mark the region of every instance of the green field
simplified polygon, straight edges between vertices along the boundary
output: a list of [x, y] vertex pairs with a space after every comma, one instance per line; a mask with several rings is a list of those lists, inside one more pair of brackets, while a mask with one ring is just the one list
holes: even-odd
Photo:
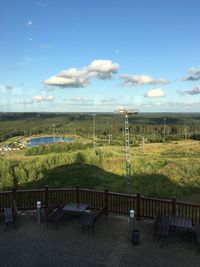
[[[103, 190], [107, 185], [111, 191], [126, 192], [127, 187], [123, 125], [123, 119], [107, 114], [98, 114], [96, 118], [96, 141], [95, 148], [93, 148], [92, 121], [91, 116], [76, 114], [40, 114], [24, 114], [8, 114], [8, 116], [0, 117], [1, 135], [2, 141], [0, 147], [10, 144], [22, 137], [24, 140], [31, 137], [30, 133], [38, 136], [52, 134], [52, 124], [56, 125], [56, 135], [62, 134], [66, 136], [72, 136], [76, 139], [72, 144], [59, 143], [28, 149], [22, 149], [18, 151], [9, 151], [0, 155], [0, 189], [7, 190], [15, 185], [19, 188], [38, 188], [43, 187], [47, 184], [53, 188], [65, 187], [79, 185], [83, 187]], [[169, 198], [176, 195], [178, 199], [200, 201], [200, 142], [197, 137], [200, 129], [198, 123], [200, 116], [196, 114], [183, 114], [182, 116], [175, 114], [166, 115], [168, 123], [166, 134], [166, 142], [162, 143], [163, 119], [163, 114], [140, 115], [136, 120], [130, 119], [131, 166], [131, 185], [130, 192], [135, 193], [139, 192], [143, 195], [152, 197]], [[109, 143], [108, 136], [112, 129], [112, 138]], [[145, 135], [145, 144], [140, 141]], [[187, 124], [187, 135], [181, 132], [186, 129]]]
[[[1, 186], [5, 188], [13, 185], [13, 182], [22, 188], [38, 188], [43, 187], [47, 184], [53, 188], [73, 186], [78, 184], [82, 187], [103, 190], [106, 185], [110, 190], [118, 192], [126, 192], [126, 180], [124, 147], [118, 146], [101, 146], [95, 149], [91, 148], [84, 148], [78, 151], [70, 150], [60, 153], [52, 153], [41, 155], [25, 156], [26, 151], [15, 151], [1, 158]], [[146, 144], [144, 148], [140, 147], [142, 146], [131, 148], [131, 191], [134, 193], [139, 192], [146, 196], [167, 198], [175, 196], [180, 199], [200, 201], [200, 141], [185, 140], [180, 142], [163, 144]]]

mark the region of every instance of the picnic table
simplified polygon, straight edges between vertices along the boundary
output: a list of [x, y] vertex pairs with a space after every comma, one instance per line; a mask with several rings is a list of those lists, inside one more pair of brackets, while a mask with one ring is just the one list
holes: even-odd
[[170, 217], [171, 225], [171, 226], [183, 228], [189, 230], [193, 229], [192, 228], [192, 219], [182, 216], [177, 215], [173, 215]]
[[68, 203], [70, 204], [66, 204], [63, 208], [63, 211], [70, 212], [78, 213], [82, 213], [87, 209], [89, 205], [88, 204], [78, 203], [80, 204], [74, 203]]
[[171, 226], [176, 229], [186, 230], [186, 239], [188, 241], [186, 242], [191, 241], [192, 225], [192, 219], [189, 218], [184, 216], [176, 215], [172, 215], [170, 219], [171, 219]]
[[[192, 219], [182, 216], [177, 215], [167, 216], [160, 216], [159, 219], [157, 214], [154, 220], [154, 224], [156, 223], [156, 226], [154, 225], [154, 231], [156, 228], [156, 234], [160, 239], [164, 240], [164, 239], [166, 240], [170, 233], [170, 229], [172, 228], [176, 229], [179, 228], [187, 231], [187, 236], [189, 241], [190, 232], [191, 234], [192, 230]], [[161, 247], [163, 243], [164, 242], [162, 242]]]

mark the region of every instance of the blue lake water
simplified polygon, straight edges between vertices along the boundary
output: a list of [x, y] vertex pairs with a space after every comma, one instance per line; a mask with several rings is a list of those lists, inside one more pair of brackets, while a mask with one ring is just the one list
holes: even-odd
[[73, 141], [73, 138], [58, 136], [54, 136], [56, 137], [42, 137], [30, 139], [31, 140], [27, 141], [27, 145], [30, 147], [32, 147], [40, 145], [53, 143], [60, 142], [69, 142]]

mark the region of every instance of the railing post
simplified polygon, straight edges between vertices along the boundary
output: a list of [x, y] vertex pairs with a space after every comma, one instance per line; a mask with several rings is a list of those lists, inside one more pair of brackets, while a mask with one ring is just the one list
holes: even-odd
[[176, 215], [176, 197], [173, 197], [172, 200], [172, 215]]
[[136, 215], [136, 219], [139, 220], [140, 220], [140, 193], [137, 193], [136, 196], [136, 208], [137, 206]]
[[44, 189], [45, 197], [45, 209], [49, 208], [48, 207], [48, 185], [46, 185]]
[[79, 204], [80, 204], [80, 187], [78, 184], [76, 187], [76, 203]]
[[108, 200], [109, 190], [107, 186], [105, 187], [104, 198], [104, 205], [106, 209], [106, 215], [108, 215]]

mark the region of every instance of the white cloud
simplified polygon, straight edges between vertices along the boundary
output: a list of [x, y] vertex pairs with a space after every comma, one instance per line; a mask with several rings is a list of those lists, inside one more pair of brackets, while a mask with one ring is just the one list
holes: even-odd
[[154, 89], [150, 90], [146, 93], [145, 93], [144, 97], [152, 98], [159, 97], [163, 97], [165, 95], [163, 90], [159, 88], [158, 89]]
[[28, 22], [27, 20], [27, 25], [30, 26], [32, 25], [32, 21], [30, 19]]
[[78, 77], [80, 78], [72, 78], [60, 77], [59, 74], [57, 76], [53, 76], [48, 79], [49, 80], [44, 81], [44, 84], [50, 86], [56, 86], [66, 88], [75, 88], [84, 87], [88, 85], [89, 84], [89, 80], [84, 78]]
[[54, 100], [56, 98], [53, 96], [46, 96], [36, 95], [38, 96], [33, 96], [32, 99], [33, 102], [39, 102], [37, 103], [46, 102], [44, 101], [49, 102], [50, 102]]
[[38, 96], [33, 96], [32, 99], [34, 102], [42, 102], [44, 97], [40, 95], [36, 95]]
[[177, 92], [179, 95], [183, 95], [187, 94], [192, 95], [196, 95], [200, 94], [200, 86], [198, 86], [190, 90], [187, 90], [183, 91], [177, 90]]
[[62, 71], [56, 75], [55, 75], [44, 81], [44, 84], [50, 86], [56, 86], [66, 88], [77, 88], [84, 87], [90, 84], [90, 80], [93, 78], [103, 79], [111, 79], [113, 74], [116, 73], [120, 66], [116, 63], [112, 63], [112, 61], [108, 60], [94, 60], [87, 66], [86, 67], [81, 69], [71, 68]]
[[125, 107], [123, 106], [117, 106], [115, 111], [121, 113], [123, 113], [125, 111]]
[[93, 101], [90, 99], [85, 99], [87, 98], [76, 96], [78, 97], [73, 97], [69, 99], [71, 102], [78, 103], [87, 103]]
[[200, 102], [185, 102], [187, 103], [183, 103], [183, 105], [185, 108], [196, 107], [200, 107]]
[[153, 78], [153, 77], [146, 75], [135, 75], [123, 74], [122, 76], [121, 74], [121, 79], [123, 79], [124, 80], [123, 85], [126, 86], [135, 86], [140, 85], [138, 86], [153, 84], [168, 84], [169, 82], [168, 80], [164, 79], [158, 79], [158, 80]]
[[192, 90], [186, 92], [191, 95], [196, 95], [200, 94], [200, 86], [196, 87]]
[[183, 79], [183, 80], [188, 81], [195, 81], [200, 80], [200, 68], [193, 68], [188, 71], [188, 75], [184, 78]]
[[82, 77], [83, 79], [83, 77], [87, 77], [88, 72], [87, 69], [79, 69], [81, 70], [74, 68], [69, 68], [71, 69], [64, 70], [60, 72], [57, 76], [67, 78], [76, 78], [74, 79]]
[[90, 63], [90, 64], [87, 68], [89, 75], [96, 77], [100, 79], [110, 79], [112, 76], [112, 74], [117, 72], [119, 68], [119, 64], [115, 63], [111, 63], [113, 62], [110, 60], [95, 60]]
[[154, 110], [164, 111], [165, 110], [166, 112], [170, 110], [171, 111], [175, 112], [177, 111], [181, 111], [184, 109], [189, 109], [195, 111], [197, 111], [198, 108], [200, 108], [200, 102], [189, 102], [191, 101], [185, 102], [168, 101], [162, 102], [158, 102], [151, 101], [144, 103], [143, 101], [139, 107], [139, 108], [148, 109], [148, 111], [151, 110], [151, 111]]
[[81, 102], [85, 100], [83, 97], [76, 96], [78, 97], [73, 97], [69, 99], [70, 101], [75, 102]]
[[94, 100], [86, 98], [80, 96], [76, 96], [68, 99], [65, 99], [63, 100], [67, 102], [65, 103], [69, 106], [80, 106], [78, 107], [83, 106], [93, 106], [94, 104]]
[[50, 95], [51, 96], [46, 96], [45, 99], [47, 101], [52, 101], [56, 98], [54, 96]]
[[159, 107], [164, 105], [163, 104], [162, 102], [161, 102], [155, 102], [154, 105]]

